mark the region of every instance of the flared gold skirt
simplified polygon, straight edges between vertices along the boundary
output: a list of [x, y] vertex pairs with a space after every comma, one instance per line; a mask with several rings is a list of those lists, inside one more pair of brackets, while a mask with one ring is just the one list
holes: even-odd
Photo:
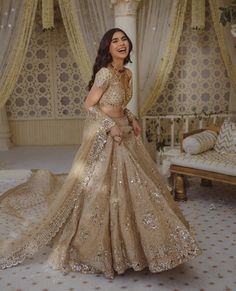
[[[40, 188], [40, 185], [44, 184], [42, 197], [50, 197], [40, 203], [41, 207], [48, 207], [48, 213], [52, 212], [54, 216], [44, 216], [42, 224], [37, 219], [40, 236], [36, 232], [31, 243], [32, 253], [39, 248], [38, 243], [42, 240], [41, 246], [49, 242], [53, 245], [49, 259], [50, 265], [65, 272], [72, 271], [79, 271], [85, 273], [104, 273], [106, 277], [112, 278], [115, 273], [121, 274], [128, 268], [139, 270], [148, 267], [151, 272], [159, 272], [170, 269], [199, 255], [201, 252], [194, 238], [190, 232], [188, 223], [177, 206], [158, 172], [154, 163], [144, 147], [140, 137], [136, 137], [127, 119], [123, 117], [114, 119], [123, 132], [122, 141], [118, 144], [108, 133], [98, 155], [93, 153], [97, 152], [94, 139], [85, 139], [73, 163], [72, 169], [65, 181], [59, 187], [60, 181], [52, 174], [44, 170], [34, 174], [30, 181], [30, 188], [25, 186], [29, 192]], [[3, 259], [1, 267], [7, 267], [12, 265], [9, 258]], [[84, 184], [81, 188], [80, 174], [83, 169], [87, 169], [83, 178]], [[51, 229], [52, 237], [45, 238], [48, 233], [43, 234], [44, 229]], [[16, 189], [9, 192], [9, 197], [15, 197]], [[35, 230], [32, 229], [24, 240], [31, 237]], [[95, 147], [92, 153], [87, 148]], [[22, 188], [18, 188], [18, 194], [22, 192]], [[5, 205], [9, 204], [9, 199], [5, 201]], [[23, 217], [23, 211], [18, 215]], [[16, 264], [21, 261], [15, 259]], [[57, 214], [58, 221], [54, 218]], [[4, 257], [3, 251], [0, 257]], [[44, 193], [54, 193], [49, 195]], [[65, 217], [63, 222], [61, 217]], [[22, 251], [22, 247], [18, 249]]]

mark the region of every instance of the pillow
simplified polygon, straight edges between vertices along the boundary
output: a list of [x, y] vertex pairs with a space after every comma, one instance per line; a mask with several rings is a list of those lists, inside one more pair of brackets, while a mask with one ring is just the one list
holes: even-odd
[[220, 132], [217, 138], [216, 143], [214, 147], [215, 150], [220, 153], [232, 153], [236, 154], [236, 123], [232, 122], [226, 119], [220, 129]]
[[205, 130], [205, 131], [186, 137], [183, 141], [183, 148], [186, 153], [191, 154], [198, 154], [202, 152], [206, 151], [213, 148], [215, 144], [217, 138], [217, 134], [215, 131], [209, 130]]

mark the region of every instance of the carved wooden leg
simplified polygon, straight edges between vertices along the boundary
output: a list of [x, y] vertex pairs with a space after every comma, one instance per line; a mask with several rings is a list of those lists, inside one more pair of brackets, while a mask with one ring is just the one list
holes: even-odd
[[200, 187], [201, 186], [208, 187], [212, 187], [212, 181], [207, 179], [202, 178], [201, 181]]
[[177, 201], [186, 201], [187, 199], [185, 186], [184, 179], [184, 175], [180, 174], [175, 174], [174, 189], [174, 195], [175, 193], [174, 199]]
[[176, 176], [172, 173], [170, 173], [170, 176], [166, 179], [168, 180], [168, 184], [170, 185], [172, 189], [171, 193], [174, 194], [172, 193], [174, 189], [174, 176]]

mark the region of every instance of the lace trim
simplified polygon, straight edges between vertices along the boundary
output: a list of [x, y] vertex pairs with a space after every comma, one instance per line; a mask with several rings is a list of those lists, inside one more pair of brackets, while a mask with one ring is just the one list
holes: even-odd
[[[192, 248], [186, 249], [183, 252], [179, 253], [179, 256], [175, 258], [177, 259], [167, 261], [165, 257], [162, 263], [162, 257], [156, 259], [154, 263], [148, 264], [147, 262], [143, 262], [139, 261], [132, 263], [131, 264], [127, 262], [121, 267], [115, 267], [115, 271], [119, 274], [123, 274], [126, 270], [131, 269], [135, 271], [140, 271], [146, 268], [149, 268], [150, 273], [159, 273], [168, 270], [172, 269], [181, 264], [187, 262], [193, 258], [201, 254], [203, 252], [198, 248], [197, 248], [195, 243], [193, 239], [192, 241], [192, 245], [191, 242]], [[78, 263], [74, 262], [71, 266], [71, 270], [75, 272], [79, 272], [85, 274], [100, 274], [103, 272], [94, 268], [89, 265], [79, 262]], [[114, 272], [104, 272], [105, 277], [109, 279], [113, 279], [114, 277]]]

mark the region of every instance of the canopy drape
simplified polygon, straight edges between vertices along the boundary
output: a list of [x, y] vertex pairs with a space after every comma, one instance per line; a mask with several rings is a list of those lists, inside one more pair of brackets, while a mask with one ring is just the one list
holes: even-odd
[[157, 101], [168, 79], [168, 77], [172, 69], [178, 48], [184, 20], [187, 4], [187, 0], [150, 0], [141, 2], [138, 14], [138, 40], [139, 80], [139, 111], [141, 115], [144, 115]]
[[220, 16], [220, 12], [219, 7], [221, 7], [232, 4], [231, 3], [231, 1], [225, 0], [209, 0], [211, 14], [220, 49], [222, 57], [229, 77], [232, 85], [235, 91], [236, 91], [236, 68], [235, 47], [235, 41], [232, 36], [230, 32], [230, 24], [225, 27], [219, 22]]
[[102, 37], [106, 31], [114, 27], [114, 12], [112, 7], [109, 1], [105, 0], [93, 1], [84, 0], [76, 1], [77, 11], [81, 30], [91, 62], [94, 63], [95, 58], [97, 53], [98, 46]]
[[92, 71], [92, 65], [95, 59], [99, 43], [101, 38], [106, 31], [114, 26], [114, 20], [113, 11], [110, 6], [110, 1], [106, 0], [94, 1], [81, 0], [79, 1], [73, 0], [69, 1], [65, 0], [59, 0], [59, 3], [63, 20], [72, 52], [81, 72], [84, 81], [86, 84], [90, 80]]
[[0, 1], [0, 19], [1, 23], [0, 30], [0, 37], [1, 41], [0, 50], [0, 108], [2, 108], [13, 91], [25, 59], [25, 57], [29, 43], [32, 31], [37, 5], [38, 0], [13, 0], [9, 1]]

